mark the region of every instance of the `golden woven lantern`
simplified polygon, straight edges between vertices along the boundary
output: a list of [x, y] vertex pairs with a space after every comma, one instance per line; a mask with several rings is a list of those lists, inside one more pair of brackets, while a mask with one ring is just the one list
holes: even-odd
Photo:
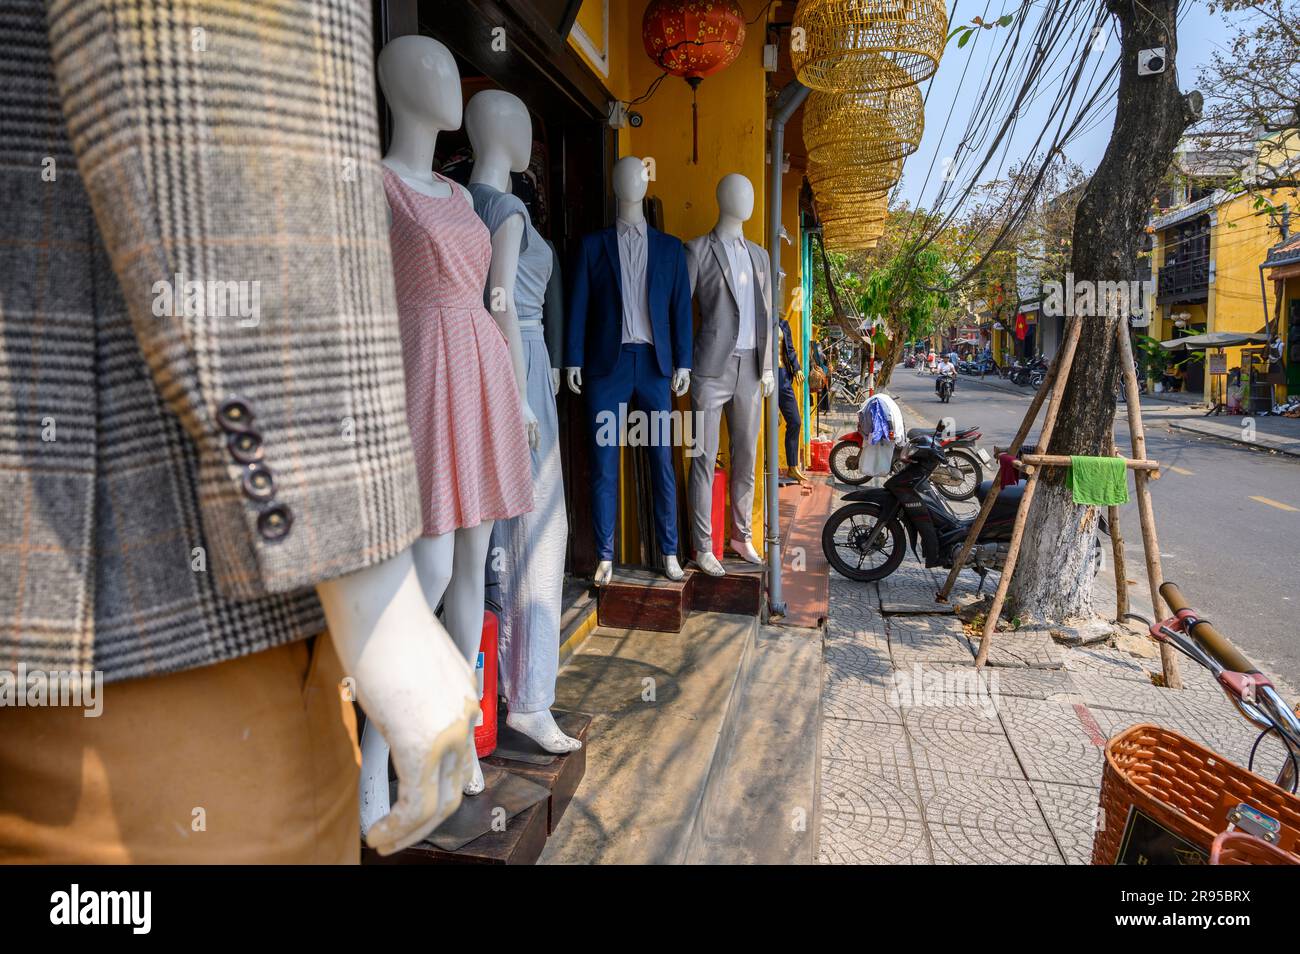
[[921, 82], [935, 73], [946, 42], [948, 22], [945, 0], [800, 0], [793, 19], [792, 61], [798, 80], [812, 89], [841, 92], [854, 90], [899, 88]]
[[895, 186], [901, 174], [902, 159], [863, 166], [857, 163], [839, 164], [810, 163], [807, 176], [815, 194], [820, 197], [877, 195], [887, 192]]
[[856, 165], [871, 165], [899, 160], [915, 152], [919, 147], [924, 129], [923, 98], [918, 86], [909, 86], [902, 89], [835, 93], [815, 91], [808, 96], [803, 108], [803, 138], [810, 161], [830, 166], [852, 163]]
[[823, 243], [826, 248], [833, 251], [839, 251], [872, 250], [878, 243], [880, 237], [861, 232], [826, 228], [823, 232]]
[[830, 222], [883, 222], [887, 211], [887, 196], [883, 192], [875, 196], [855, 196], [842, 199], [835, 199], [824, 196], [817, 196], [816, 201], [817, 218], [824, 225]]

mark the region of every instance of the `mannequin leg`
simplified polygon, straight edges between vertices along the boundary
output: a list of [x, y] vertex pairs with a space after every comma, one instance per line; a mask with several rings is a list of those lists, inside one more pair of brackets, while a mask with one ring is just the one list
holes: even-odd
[[723, 405], [730, 396], [725, 373], [721, 377], [694, 375], [690, 392], [692, 408], [696, 415], [698, 455], [689, 459], [688, 491], [693, 542], [697, 562], [712, 550], [712, 518], [713, 482], [720, 437], [720, 425]]
[[[494, 521], [488, 520], [476, 526], [455, 531], [455, 541], [450, 582], [446, 589], [444, 600], [444, 624], [456, 645], [473, 667], [482, 639], [484, 605], [485, 567]], [[468, 795], [478, 794], [484, 789], [484, 780], [471, 737], [470, 744], [470, 760], [473, 766], [473, 777], [463, 790]]]
[[[676, 478], [672, 457], [673, 448], [655, 440], [647, 449], [650, 465], [654, 519], [657, 542], [664, 557], [672, 557], [675, 564], [678, 550], [677, 523]], [[637, 408], [647, 413], [667, 411], [672, 407], [670, 377], [660, 373], [652, 352], [648, 348], [637, 351], [634, 379], [634, 395]]]
[[754, 359], [740, 360], [732, 398], [725, 406], [730, 442], [731, 469], [730, 480], [733, 531], [731, 541], [732, 547], [748, 561], [754, 552], [752, 546], [753, 499], [755, 491], [757, 448], [762, 419], [761, 386]]
[[436, 613], [452, 578], [454, 549], [456, 540], [455, 534], [450, 532], [433, 537], [421, 537], [413, 543], [412, 553], [418, 578], [427, 603], [432, 611]]

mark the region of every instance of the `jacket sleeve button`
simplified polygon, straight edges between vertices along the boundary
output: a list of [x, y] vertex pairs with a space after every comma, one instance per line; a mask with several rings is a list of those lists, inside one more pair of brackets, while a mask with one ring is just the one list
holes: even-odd
[[248, 464], [244, 471], [242, 482], [243, 492], [250, 498], [257, 501], [271, 500], [277, 490], [272, 472], [263, 464], [257, 462]]
[[232, 432], [227, 439], [227, 446], [234, 459], [241, 463], [250, 464], [261, 460], [264, 452], [262, 438], [259, 432], [251, 430]]
[[281, 540], [289, 534], [293, 520], [291, 508], [283, 504], [275, 504], [260, 513], [257, 523], [259, 532], [263, 538], [269, 542], [275, 542]]
[[254, 415], [248, 403], [238, 398], [230, 398], [222, 402], [218, 410], [218, 422], [221, 428], [228, 432], [239, 432], [247, 430], [251, 427]]

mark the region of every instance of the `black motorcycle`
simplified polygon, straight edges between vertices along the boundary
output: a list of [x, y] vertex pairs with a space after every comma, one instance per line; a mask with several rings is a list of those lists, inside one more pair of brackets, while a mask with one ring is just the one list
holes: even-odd
[[936, 392], [941, 403], [949, 403], [953, 393], [955, 386], [952, 376], [945, 374], [940, 377], [936, 384]]
[[[864, 488], [844, 495], [844, 504], [830, 515], [822, 531], [822, 548], [829, 563], [844, 577], [863, 582], [877, 581], [891, 575], [903, 562], [909, 539], [914, 553], [928, 567], [951, 568], [974, 520], [958, 516], [930, 485], [930, 476], [947, 461], [945, 453], [930, 439], [919, 439], [904, 451], [904, 466], [887, 480], [882, 488]], [[969, 567], [980, 575], [981, 590], [987, 573], [1003, 568], [1023, 485], [1002, 488], [971, 552]], [[992, 488], [992, 480], [979, 483], [975, 496], [982, 503]], [[1100, 568], [1100, 541], [1095, 541], [1094, 569]]]

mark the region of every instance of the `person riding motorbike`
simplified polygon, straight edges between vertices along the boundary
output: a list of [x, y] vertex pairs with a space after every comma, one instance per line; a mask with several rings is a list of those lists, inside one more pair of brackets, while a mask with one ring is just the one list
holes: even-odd
[[936, 371], [936, 375], [935, 390], [937, 395], [940, 390], [940, 383], [946, 378], [952, 380], [954, 392], [957, 375], [957, 370], [956, 366], [952, 361], [949, 356], [945, 356], [938, 364]]

